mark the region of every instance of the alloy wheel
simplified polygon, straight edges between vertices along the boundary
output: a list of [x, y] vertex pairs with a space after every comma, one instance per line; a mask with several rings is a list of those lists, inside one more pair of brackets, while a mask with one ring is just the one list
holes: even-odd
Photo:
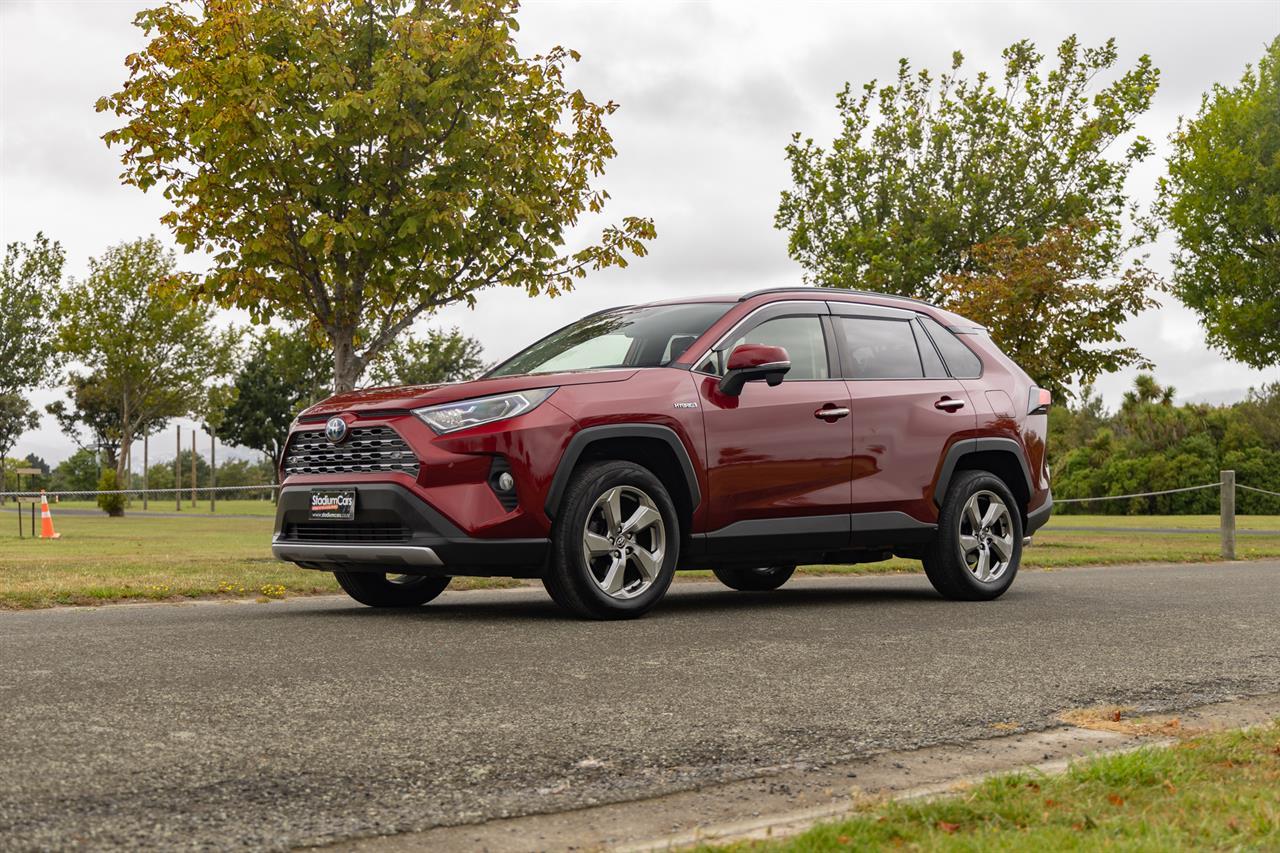
[[1008, 571], [1015, 551], [1014, 528], [1009, 508], [997, 493], [986, 490], [976, 492], [966, 501], [959, 523], [959, 545], [964, 562], [975, 579], [983, 583], [994, 583]]
[[624, 485], [608, 489], [596, 500], [587, 516], [582, 539], [583, 558], [593, 581], [607, 595], [616, 599], [632, 599], [646, 592], [658, 578], [664, 561], [666, 544], [666, 527], [660, 511], [651, 497], [639, 488]]

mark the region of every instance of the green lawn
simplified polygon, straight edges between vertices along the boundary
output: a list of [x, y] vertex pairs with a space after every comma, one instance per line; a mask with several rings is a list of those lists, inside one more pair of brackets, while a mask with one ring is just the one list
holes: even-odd
[[[268, 550], [273, 521], [269, 512], [250, 518], [217, 517], [204, 512], [173, 519], [134, 511], [121, 518], [63, 513], [53, 508], [54, 521], [63, 538], [53, 541], [17, 539], [17, 521], [13, 513], [0, 513], [0, 607], [21, 608], [114, 601], [219, 596], [287, 595], [338, 591], [331, 575], [303, 570], [273, 560]], [[1218, 559], [1218, 538], [1211, 534], [1152, 535], [1125, 533], [1131, 518], [1077, 516], [1094, 524], [1115, 526], [1117, 532], [1074, 531], [1056, 521], [1036, 536], [1034, 545], [1025, 552], [1024, 567], [1032, 569], [1139, 562], [1204, 562]], [[919, 571], [919, 562], [898, 559], [852, 567], [805, 567], [804, 574], [831, 574]], [[1280, 557], [1280, 536], [1246, 536], [1239, 539], [1236, 551], [1243, 558]], [[458, 579], [454, 588], [515, 584], [507, 580]], [[1143, 526], [1171, 526], [1181, 521], [1173, 517], [1148, 517]], [[1280, 530], [1280, 518], [1266, 517], [1258, 527]]]
[[1054, 850], [1280, 850], [1280, 720], [1271, 725], [1248, 730], [1192, 737], [1171, 747], [1151, 747], [1132, 752], [1077, 762], [1062, 776], [1024, 773], [995, 777], [962, 794], [924, 801], [868, 803], [852, 819], [821, 825], [795, 837], [779, 841], [738, 844], [714, 849], [816, 853], [821, 851], [899, 849], [919, 851]]

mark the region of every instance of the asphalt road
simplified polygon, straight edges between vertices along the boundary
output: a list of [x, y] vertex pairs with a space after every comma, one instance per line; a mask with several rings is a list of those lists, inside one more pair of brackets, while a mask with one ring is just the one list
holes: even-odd
[[1045, 727], [1060, 710], [1106, 701], [1165, 709], [1280, 689], [1280, 561], [1176, 567], [1129, 567], [1024, 573], [1003, 600], [982, 604], [943, 603], [921, 575], [797, 580], [778, 593], [750, 596], [704, 582], [677, 585], [662, 608], [636, 623], [584, 623], [563, 618], [538, 589], [452, 593], [417, 612], [375, 612], [332, 597], [257, 604], [140, 605], [0, 614], [0, 847], [284, 847], [631, 798], [744, 776], [787, 761], [821, 762], [878, 751], [990, 736], [997, 721]]

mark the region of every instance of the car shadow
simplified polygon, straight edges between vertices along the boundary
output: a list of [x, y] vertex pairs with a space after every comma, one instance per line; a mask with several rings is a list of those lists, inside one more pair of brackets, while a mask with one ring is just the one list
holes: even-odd
[[[917, 588], [872, 583], [824, 588], [801, 586], [768, 592], [741, 592], [707, 584], [677, 584], [655, 608], [642, 618], [646, 620], [733, 613], [756, 614], [832, 607], [878, 606], [888, 603], [944, 604], [943, 600], [927, 583]], [[451, 596], [414, 608], [368, 608], [353, 602], [341, 602], [321, 610], [293, 611], [295, 616], [377, 620], [473, 621], [484, 619], [577, 622], [583, 622], [557, 606], [546, 595], [527, 591], [517, 596], [503, 596], [486, 592], [477, 595]]]

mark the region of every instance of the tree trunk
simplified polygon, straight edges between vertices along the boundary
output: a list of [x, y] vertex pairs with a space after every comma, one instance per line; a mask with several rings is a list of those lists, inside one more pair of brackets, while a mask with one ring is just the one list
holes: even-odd
[[[131, 478], [129, 470], [131, 468], [129, 450], [132, 443], [132, 435], [121, 434], [121, 447], [115, 465], [117, 489], [131, 489]], [[108, 513], [113, 516], [124, 516], [124, 506], [127, 500], [128, 495], [121, 495], [120, 509], [118, 513]]]
[[356, 356], [354, 342], [355, 328], [334, 328], [329, 330], [330, 339], [334, 356], [334, 393], [341, 393], [354, 390], [364, 366], [363, 361]]

